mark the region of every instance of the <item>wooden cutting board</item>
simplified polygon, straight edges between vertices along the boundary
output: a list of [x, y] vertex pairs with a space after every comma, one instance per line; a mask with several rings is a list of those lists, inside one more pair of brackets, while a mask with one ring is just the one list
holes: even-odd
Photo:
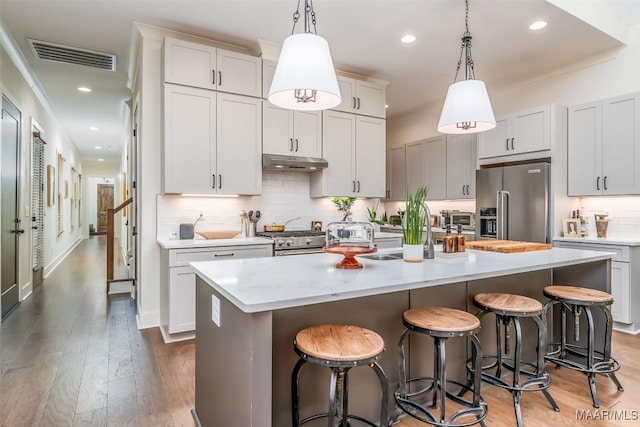
[[482, 240], [480, 241], [469, 241], [465, 243], [466, 248], [505, 253], [512, 253], [530, 251], [544, 250], [551, 249], [551, 244], [505, 240]]

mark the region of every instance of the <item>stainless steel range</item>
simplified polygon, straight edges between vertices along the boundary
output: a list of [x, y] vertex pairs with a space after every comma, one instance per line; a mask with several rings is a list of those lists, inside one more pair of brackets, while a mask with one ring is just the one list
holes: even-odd
[[274, 239], [274, 256], [283, 256], [316, 253], [320, 253], [325, 245], [325, 232], [321, 231], [303, 230], [297, 230], [293, 231], [273, 232], [258, 232], [257, 236]]

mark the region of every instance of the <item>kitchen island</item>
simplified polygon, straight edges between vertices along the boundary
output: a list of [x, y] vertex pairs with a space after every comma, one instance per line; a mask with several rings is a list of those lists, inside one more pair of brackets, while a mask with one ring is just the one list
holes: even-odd
[[[381, 361], [393, 390], [397, 385], [397, 341], [403, 329], [401, 320], [402, 312], [410, 307], [425, 305], [441, 305], [475, 312], [470, 299], [478, 292], [512, 292], [543, 300], [542, 288], [552, 283], [569, 283], [609, 291], [611, 253], [593, 251], [554, 248], [549, 250], [510, 254], [470, 251], [467, 258], [426, 260], [422, 263], [407, 263], [400, 260], [380, 261], [358, 257], [364, 268], [360, 270], [339, 270], [334, 266], [342, 257], [328, 254], [191, 263], [198, 276], [196, 286], [196, 391], [194, 416], [202, 426], [230, 427], [234, 426], [261, 427], [290, 425], [290, 373], [297, 359], [291, 341], [298, 330], [318, 323], [352, 323], [378, 331], [385, 341], [387, 349]], [[328, 387], [326, 370], [310, 365], [301, 378], [301, 413], [324, 412]], [[370, 416], [377, 398], [374, 376], [364, 370], [353, 370], [350, 409], [361, 415]], [[409, 358], [412, 369], [430, 365], [430, 342], [411, 342]], [[463, 366], [467, 351], [465, 342], [453, 340], [448, 347], [449, 366]], [[484, 328], [480, 337], [483, 342], [491, 342], [491, 328]], [[465, 375], [462, 369], [450, 376], [454, 378]]]

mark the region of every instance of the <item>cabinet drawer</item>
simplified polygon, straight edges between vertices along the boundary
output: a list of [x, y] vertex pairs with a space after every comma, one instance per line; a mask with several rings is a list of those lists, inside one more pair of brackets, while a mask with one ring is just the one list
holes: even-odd
[[625, 262], [630, 262], [629, 248], [628, 246], [624, 246], [601, 244], [593, 244], [577, 242], [555, 241], [554, 243], [554, 247], [579, 249], [588, 250], [608, 252], [615, 252], [616, 254], [612, 259], [612, 261]]
[[272, 245], [262, 245], [260, 246], [234, 246], [212, 249], [212, 248], [180, 250], [170, 250], [169, 263], [169, 267], [186, 266], [191, 262], [219, 260], [226, 259], [237, 259], [261, 257], [265, 257], [272, 256]]

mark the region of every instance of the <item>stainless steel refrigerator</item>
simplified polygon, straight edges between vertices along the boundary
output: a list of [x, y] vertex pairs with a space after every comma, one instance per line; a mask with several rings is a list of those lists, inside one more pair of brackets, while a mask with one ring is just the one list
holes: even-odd
[[549, 163], [531, 163], [476, 170], [476, 240], [499, 239], [546, 243], [550, 243], [549, 216]]

